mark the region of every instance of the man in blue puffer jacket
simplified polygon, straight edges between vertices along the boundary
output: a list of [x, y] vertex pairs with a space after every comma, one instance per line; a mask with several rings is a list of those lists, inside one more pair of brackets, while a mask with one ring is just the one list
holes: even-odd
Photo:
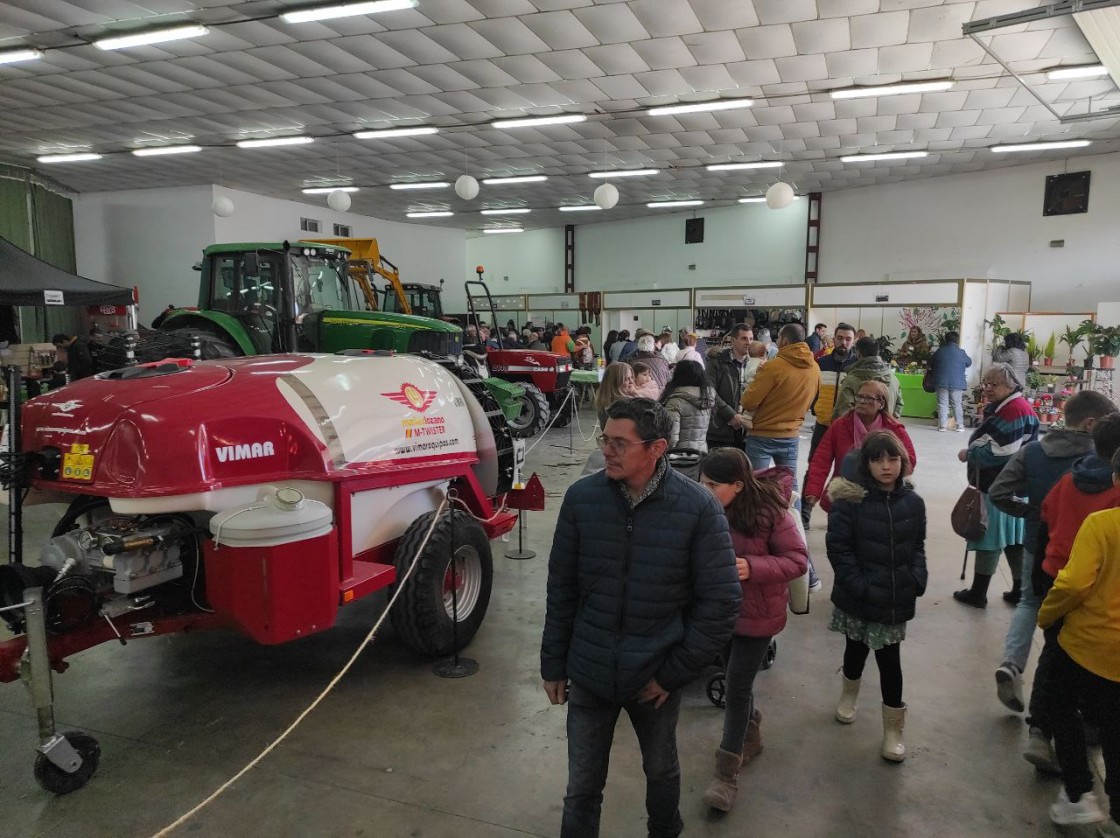
[[741, 596], [727, 520], [721, 507], [704, 488], [669, 468], [665, 458], [671, 422], [661, 404], [638, 398], [618, 401], [607, 409], [608, 420], [600, 441], [607, 469], [579, 480], [566, 493], [559, 515], [550, 558], [541, 669], [545, 691], [553, 705], [569, 702], [567, 722], [569, 777], [560, 836], [598, 836], [601, 805], [615, 723], [622, 709], [628, 714], [641, 747], [647, 782], [648, 835], [677, 837], [684, 827], [679, 813], [680, 773], [675, 734], [682, 689], [716, 658], [733, 631]]

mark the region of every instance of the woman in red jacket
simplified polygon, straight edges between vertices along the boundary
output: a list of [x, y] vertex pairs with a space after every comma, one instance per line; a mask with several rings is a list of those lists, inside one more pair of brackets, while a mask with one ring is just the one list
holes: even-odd
[[[916, 464], [914, 446], [903, 425], [886, 411], [889, 391], [881, 381], [871, 380], [861, 385], [853, 408], [835, 420], [820, 441], [810, 462], [802, 502], [816, 504], [819, 500], [826, 513], [830, 511], [831, 504], [824, 490], [833, 477], [840, 476], [845, 458], [852, 449], [858, 449], [866, 435], [878, 430], [891, 431], [902, 442], [910, 459], [911, 471]], [[853, 475], [844, 475], [850, 479]]]
[[725, 508], [731, 531], [743, 599], [731, 643], [726, 668], [726, 706], [722, 741], [716, 753], [715, 777], [703, 796], [707, 805], [728, 812], [734, 804], [739, 768], [761, 751], [760, 714], [753, 704], [753, 682], [765, 657], [772, 637], [782, 631], [786, 622], [789, 582], [805, 574], [809, 553], [789, 510], [793, 476], [785, 467], [775, 467], [754, 473], [748, 456], [737, 448], [718, 448], [710, 452], [700, 463], [700, 481]]

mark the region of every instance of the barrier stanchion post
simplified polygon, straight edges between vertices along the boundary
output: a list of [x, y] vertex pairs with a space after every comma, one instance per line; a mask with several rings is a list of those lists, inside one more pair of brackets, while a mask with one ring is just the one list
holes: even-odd
[[433, 666], [433, 671], [437, 676], [447, 678], [462, 678], [475, 674], [479, 668], [478, 661], [460, 656], [458, 638], [458, 600], [457, 593], [459, 574], [456, 565], [456, 550], [454, 520], [456, 515], [453, 504], [449, 511], [450, 539], [450, 559], [444, 580], [450, 579], [451, 597], [451, 611], [452, 623], [451, 628], [453, 653], [451, 657], [436, 662]]
[[516, 551], [505, 552], [505, 558], [513, 560], [528, 560], [536, 557], [537, 553], [532, 550], [525, 550], [523, 546], [523, 524], [525, 515], [525, 511], [521, 510], [518, 515], [518, 546]]

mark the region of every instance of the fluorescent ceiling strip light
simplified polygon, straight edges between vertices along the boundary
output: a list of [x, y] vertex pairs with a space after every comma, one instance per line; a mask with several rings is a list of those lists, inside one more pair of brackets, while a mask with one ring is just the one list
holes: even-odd
[[94, 46], [103, 50], [111, 50], [150, 45], [172, 41], [200, 37], [208, 34], [209, 30], [205, 26], [197, 25], [185, 25], [159, 30], [155, 30], [117, 37], [105, 38], [94, 41]]
[[1068, 141], [1058, 141], [999, 145], [991, 146], [990, 151], [998, 153], [1007, 152], [1027, 152], [1066, 149], [1084, 148], [1092, 143], [1088, 140], [1072, 140]]
[[359, 192], [359, 188], [354, 186], [345, 186], [341, 185], [339, 186], [321, 187], [305, 188], [300, 191], [304, 194], [312, 195], [319, 194], [329, 194], [338, 191], [349, 193]]
[[364, 2], [315, 7], [294, 10], [286, 12], [280, 15], [281, 19], [287, 23], [302, 23], [349, 17], [375, 14], [385, 12], [410, 9], [417, 7], [417, 0], [371, 0], [371, 2]]
[[409, 212], [405, 215], [410, 218], [426, 218], [449, 217], [454, 215], [454, 213], [450, 211], [424, 211], [420, 212]]
[[101, 159], [102, 155], [95, 153], [83, 152], [81, 153], [72, 153], [45, 155], [37, 157], [37, 162], [46, 164], [53, 163], [78, 162]]
[[924, 158], [930, 153], [926, 151], [909, 151], [905, 152], [877, 153], [850, 155], [843, 156], [839, 159], [844, 163], [861, 162], [869, 162], [918, 158]]
[[489, 234], [499, 234], [520, 233], [524, 232], [524, 228], [515, 228], [511, 227], [509, 228], [484, 228], [482, 233]]
[[596, 211], [602, 208], [593, 204], [588, 205], [573, 205], [561, 206], [557, 209], [562, 212]]
[[35, 49], [20, 49], [0, 52], [0, 64], [8, 64], [39, 59], [43, 55], [42, 51]]
[[588, 118], [584, 114], [567, 114], [547, 117], [525, 118], [497, 120], [490, 123], [490, 127], [497, 129], [505, 129], [575, 123], [584, 122]]
[[642, 176], [655, 175], [660, 173], [660, 169], [649, 168], [645, 169], [617, 170], [589, 172], [588, 177], [599, 179], [620, 178]]
[[430, 126], [416, 126], [411, 127], [362, 131], [357, 132], [352, 135], [354, 138], [363, 140], [392, 138], [435, 134], [439, 132], [438, 128]]
[[306, 144], [314, 142], [314, 138], [306, 136], [285, 136], [280, 137], [257, 139], [243, 140], [236, 143], [237, 147], [247, 149], [299, 145]]
[[951, 80], [920, 82], [905, 82], [889, 85], [845, 88], [830, 91], [831, 99], [848, 99], [906, 94], [947, 91], [954, 86], [955, 82]]
[[686, 207], [696, 206], [704, 204], [704, 200], [682, 200], [678, 201], [672, 201], [652, 202], [645, 204], [649, 208], [663, 208]]
[[481, 210], [481, 215], [495, 216], [521, 214], [527, 214], [531, 212], [531, 209], [527, 208], [506, 208], [502, 209], [487, 209]]
[[390, 184], [390, 189], [397, 190], [414, 190], [435, 189], [448, 188], [451, 184], [448, 182], [412, 182], [408, 183], [394, 183]]
[[544, 175], [534, 175], [530, 176], [497, 177], [483, 179], [482, 183], [486, 185], [499, 185], [538, 182], [546, 181], [548, 178]]
[[1051, 81], [1092, 78], [1103, 76], [1108, 74], [1108, 68], [1101, 64], [1094, 65], [1085, 65], [1074, 67], [1065, 67], [1057, 68], [1047, 71], [1047, 79]]
[[185, 144], [181, 145], [159, 146], [134, 149], [130, 152], [134, 155], [139, 157], [181, 154], [199, 152], [202, 150], [201, 146]]
[[[762, 203], [766, 201], [765, 196], [760, 196], [756, 197], [739, 198], [737, 203]], [[799, 200], [802, 196], [795, 195], [792, 200]]]
[[657, 116], [717, 111], [746, 108], [751, 107], [754, 103], [752, 99], [747, 98], [725, 99], [708, 102], [649, 108], [644, 115], [649, 116]]
[[729, 163], [706, 165], [707, 171], [725, 171], [748, 170], [775, 168], [779, 168], [785, 165], [782, 161], [762, 161], [751, 163]]

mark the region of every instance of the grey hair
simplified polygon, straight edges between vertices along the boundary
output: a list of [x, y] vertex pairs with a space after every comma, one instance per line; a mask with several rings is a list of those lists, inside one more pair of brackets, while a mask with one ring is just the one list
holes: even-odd
[[771, 342], [771, 334], [768, 328], [763, 327], [758, 329], [755, 333], [755, 338], [759, 341], [765, 343]]
[[647, 334], [637, 340], [636, 344], [639, 351], [648, 352], [654, 351], [655, 345], [655, 336]]
[[984, 378], [993, 373], [995, 377], [1002, 378], [1005, 386], [1012, 390], [1021, 390], [1025, 384], [1019, 381], [1011, 365], [1005, 362], [992, 362], [984, 372]]

